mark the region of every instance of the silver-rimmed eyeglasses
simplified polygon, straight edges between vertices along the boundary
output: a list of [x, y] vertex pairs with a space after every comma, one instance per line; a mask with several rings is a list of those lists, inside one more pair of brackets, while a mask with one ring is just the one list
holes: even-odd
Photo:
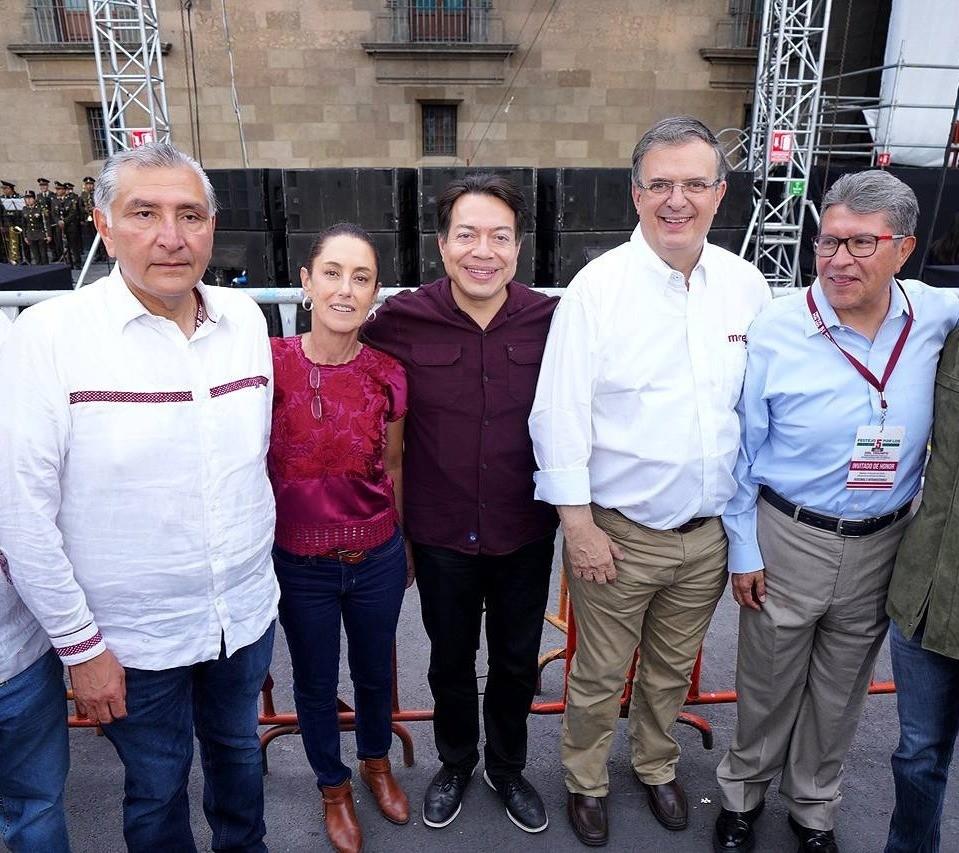
[[673, 182], [664, 180], [654, 180], [647, 185], [637, 182], [636, 186], [640, 189], [659, 196], [671, 195], [675, 187], [679, 187], [683, 195], [696, 195], [704, 193], [708, 189], [718, 186], [722, 181], [718, 179], [710, 183], [701, 179], [691, 179], [693, 180]]
[[900, 234], [874, 235], [868, 234], [861, 234], [843, 238], [839, 238], [828, 235], [819, 235], [813, 238], [813, 249], [815, 254], [820, 257], [833, 257], [837, 252], [840, 245], [845, 245], [847, 251], [852, 257], [863, 258], [872, 256], [877, 250], [879, 241], [901, 239], [910, 235]]

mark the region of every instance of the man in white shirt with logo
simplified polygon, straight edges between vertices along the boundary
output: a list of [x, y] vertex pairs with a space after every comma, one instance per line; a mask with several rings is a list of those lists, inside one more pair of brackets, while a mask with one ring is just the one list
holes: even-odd
[[125, 765], [124, 835], [129, 851], [194, 851], [186, 789], [196, 733], [205, 775], [204, 806], [216, 851], [264, 851], [263, 795], [257, 725], [257, 700], [271, 657], [278, 590], [270, 560], [275, 508], [264, 465], [271, 420], [272, 363], [263, 317], [255, 304], [239, 292], [204, 286], [200, 281], [212, 251], [216, 199], [199, 164], [169, 145], [159, 144], [117, 153], [106, 162], [96, 190], [95, 223], [116, 266], [110, 275], [70, 295], [32, 306], [17, 320], [0, 362], [0, 408], [17, 416], [0, 421], [0, 541], [14, 584], [69, 670], [79, 712], [99, 722]]
[[661, 120], [641, 138], [633, 153], [632, 194], [640, 221], [629, 242], [592, 261], [574, 279], [554, 315], [529, 424], [537, 460], [536, 497], [558, 506], [565, 538], [565, 565], [579, 638], [570, 673], [562, 740], [570, 822], [581, 842], [593, 846], [607, 843], [607, 763], [626, 671], [638, 646], [640, 659], [632, 695], [629, 726], [633, 769], [645, 790], [654, 816], [669, 830], [685, 829], [688, 804], [675, 774], [680, 748], [669, 732], [684, 702], [697, 653], [726, 580], [726, 539], [719, 516], [737, 487], [732, 475], [741, 437], [735, 407], [742, 387], [747, 326], [771, 297], [765, 280], [755, 267], [704, 239], [725, 192], [726, 157], [711, 131], [693, 117]]
[[[23, 604], [10, 582], [8, 567], [0, 549], [0, 718], [0, 799], [3, 820], [0, 826], [3, 842], [15, 853], [43, 850], [52, 853], [69, 853], [69, 844], [64, 815], [63, 792], [69, 761], [63, 669], [43, 630]], [[5, 313], [0, 309], [0, 359], [11, 324]]]

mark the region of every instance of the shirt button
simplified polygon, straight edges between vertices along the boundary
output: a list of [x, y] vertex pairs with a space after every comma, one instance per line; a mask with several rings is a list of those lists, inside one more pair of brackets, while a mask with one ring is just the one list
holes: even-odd
[[484, 419], [483, 422], [483, 426], [489, 426], [490, 422], [489, 419]]
[[481, 463], [481, 469], [483, 470], [487, 470], [488, 468], [488, 467], [487, 463]]
[[468, 540], [472, 543], [473, 543], [477, 542], [478, 538], [477, 534], [474, 532], [470, 532], [468, 535]]
[[486, 502], [481, 502], [480, 506], [482, 510], [483, 509], [486, 509], [487, 505]]
[[483, 377], [483, 381], [488, 383], [489, 379], [488, 375], [484, 374]]
[[508, 347], [508, 351], [511, 352], [513, 352], [515, 348], [513, 345], [509, 345]]

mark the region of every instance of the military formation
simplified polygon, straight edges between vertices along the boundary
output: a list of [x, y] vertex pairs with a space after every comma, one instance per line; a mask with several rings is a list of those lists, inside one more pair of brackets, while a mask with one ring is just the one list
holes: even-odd
[[64, 263], [76, 270], [80, 269], [83, 257], [93, 244], [96, 232], [93, 223], [95, 179], [87, 175], [82, 182], [83, 190], [77, 195], [71, 182], [53, 181], [54, 191], [50, 190], [50, 180], [42, 177], [37, 179], [37, 191], [29, 190], [20, 195], [14, 183], [6, 180], [0, 181], [0, 263], [43, 265], [51, 263]]

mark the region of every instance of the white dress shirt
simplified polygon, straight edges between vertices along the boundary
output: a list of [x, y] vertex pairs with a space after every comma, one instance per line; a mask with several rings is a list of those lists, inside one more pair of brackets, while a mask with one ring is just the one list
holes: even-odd
[[591, 502], [618, 510], [632, 520], [652, 528], [670, 530], [696, 517], [720, 515], [737, 488], [732, 474], [741, 438], [735, 407], [741, 391], [746, 357], [746, 329], [771, 296], [764, 278], [754, 266], [726, 250], [706, 243], [688, 282], [650, 250], [638, 225], [629, 242], [613, 249], [588, 264], [572, 282], [554, 314], [529, 423], [537, 464], [535, 498], [557, 505], [583, 505]]
[[[40, 625], [24, 605], [11, 582], [7, 563], [0, 548], [0, 635], [0, 683], [7, 681], [25, 670], [49, 648], [50, 644]], [[4, 312], [0, 310], [0, 354], [2, 354], [4, 341], [11, 330], [11, 322]], [[7, 408], [2, 416], [8, 418], [12, 415]]]
[[260, 638], [275, 617], [279, 592], [270, 560], [275, 511], [265, 465], [271, 421], [272, 360], [263, 317], [255, 303], [239, 292], [197, 284], [209, 316], [189, 340], [172, 321], [148, 313], [125, 285], [117, 266], [112, 274], [72, 294], [38, 304], [21, 314], [0, 357], [0, 410], [17, 414], [0, 420], [0, 541], [15, 585], [67, 665], [82, 662], [109, 648], [123, 665], [156, 671], [217, 658], [223, 642], [228, 655]]

